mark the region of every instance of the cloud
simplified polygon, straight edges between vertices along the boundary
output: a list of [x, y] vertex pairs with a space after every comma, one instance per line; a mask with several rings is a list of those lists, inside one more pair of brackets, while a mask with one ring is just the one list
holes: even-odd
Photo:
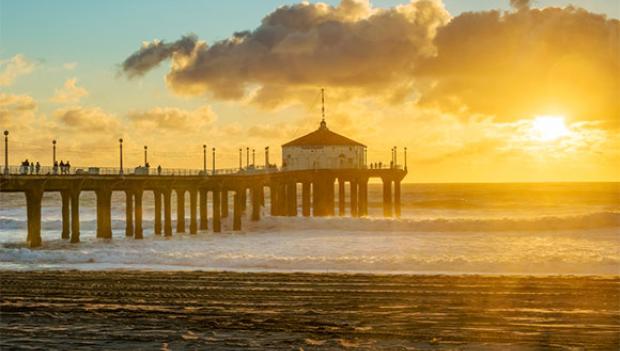
[[141, 48], [136, 52], [127, 58], [121, 65], [122, 72], [126, 74], [130, 78], [142, 76], [148, 71], [158, 66], [163, 61], [176, 55], [187, 57], [193, 51], [196, 46], [198, 41], [195, 35], [191, 34], [181, 38], [180, 40], [168, 44], [159, 40], [155, 40], [151, 42], [144, 42]]
[[32, 97], [25, 95], [17, 95], [2, 93], [0, 93], [0, 125], [3, 128], [11, 131], [24, 129], [26, 127], [30, 127], [34, 118], [34, 114], [37, 108], [37, 103]]
[[193, 38], [188, 45], [178, 45], [186, 39], [170, 44], [156, 42], [148, 44], [125, 60], [122, 66], [124, 74], [131, 77], [143, 74], [167, 58], [172, 58], [172, 67], [166, 78], [168, 86], [177, 94], [196, 95], [208, 93], [223, 99], [243, 99], [251, 87], [258, 87], [256, 103], [266, 96], [269, 103], [278, 103], [273, 97], [290, 95], [320, 86], [341, 87], [349, 89], [361, 89], [366, 93], [381, 92], [384, 87], [402, 84], [403, 74], [410, 74], [417, 59], [435, 55], [432, 40], [438, 27], [446, 23], [450, 17], [440, 1], [421, 0], [387, 9], [372, 8], [367, 0], [343, 0], [338, 6], [304, 3], [280, 7], [263, 19], [261, 25], [254, 30], [236, 33], [227, 40], [219, 41], [210, 46]]
[[74, 70], [77, 67], [78, 63], [76, 62], [66, 62], [68, 63], [64, 63], [63, 66], [64, 69], [70, 71]]
[[304, 3], [281, 7], [264, 17], [260, 25], [253, 30], [236, 33], [229, 38], [209, 45], [192, 37], [168, 44], [161, 42], [148, 43], [122, 63], [123, 72], [129, 77], [142, 75], [169, 57], [173, 61], [165, 79], [171, 91], [184, 95], [212, 94], [215, 98], [252, 102], [269, 109], [300, 101], [309, 106], [321, 86], [327, 87], [330, 98], [343, 101], [356, 97], [373, 97], [389, 104], [415, 101], [422, 105], [462, 114], [484, 114], [493, 116], [500, 121], [512, 121], [541, 114], [565, 114], [574, 119], [604, 120], [615, 125], [620, 121], [620, 104], [616, 104], [620, 91], [620, 21], [574, 7], [537, 9], [530, 7], [531, 0], [512, 0], [511, 4], [517, 11], [493, 11], [467, 12], [451, 19], [440, 1], [420, 0], [386, 9], [372, 7], [367, 0], [343, 0], [337, 7], [319, 3]]
[[77, 86], [77, 78], [72, 78], [65, 81], [63, 88], [59, 89], [56, 89], [54, 96], [49, 100], [55, 103], [63, 104], [70, 103], [77, 103], [83, 97], [88, 96], [88, 92], [85, 88]]
[[620, 105], [616, 102], [620, 92], [620, 62], [617, 57], [620, 50], [620, 21], [572, 7], [521, 10], [517, 12], [505, 12], [493, 11], [465, 13], [455, 18], [439, 30], [435, 42], [438, 54], [416, 68], [416, 78], [428, 81], [427, 88], [421, 88], [421, 103], [455, 111], [462, 110], [493, 115], [499, 120], [514, 120], [532, 117], [537, 114], [567, 114], [580, 119], [620, 120]]
[[510, 0], [510, 5], [514, 8], [518, 10], [528, 9], [530, 6], [531, 0]]
[[[122, 133], [120, 121], [113, 115], [107, 113], [98, 107], [83, 107], [80, 106], [57, 109], [53, 114], [55, 126], [61, 131], [74, 133], [79, 132], [85, 132], [99, 134], [108, 133], [116, 135]], [[75, 134], [71, 137], [78, 139], [83, 139], [85, 135]], [[90, 133], [88, 137], [93, 137]]]
[[215, 121], [216, 115], [209, 106], [203, 106], [193, 110], [188, 110], [171, 107], [156, 107], [146, 111], [133, 111], [128, 114], [128, 118], [134, 125], [135, 129], [140, 129], [151, 130], [155, 129], [183, 131], [197, 131]]
[[32, 72], [35, 66], [31, 61], [21, 54], [18, 54], [7, 60], [0, 60], [0, 86], [10, 86], [18, 76], [24, 75], [28, 74]]

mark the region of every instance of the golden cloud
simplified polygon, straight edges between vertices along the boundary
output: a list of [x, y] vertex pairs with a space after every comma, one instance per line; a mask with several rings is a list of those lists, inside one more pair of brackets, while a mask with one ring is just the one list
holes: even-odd
[[107, 113], [98, 107], [72, 107], [59, 109], [53, 112], [53, 121], [55, 126], [59, 131], [86, 132], [91, 133], [87, 136], [92, 138], [92, 133], [96, 134], [119, 134], [122, 129], [121, 124], [117, 117]]
[[25, 75], [30, 73], [34, 70], [35, 65], [22, 54], [18, 54], [7, 60], [0, 60], [0, 86], [7, 86], [11, 85], [16, 78], [21, 75]]
[[63, 104], [70, 103], [77, 103], [83, 97], [88, 96], [88, 92], [85, 88], [77, 86], [77, 78], [72, 78], [65, 81], [62, 89], [56, 89], [54, 96], [49, 100], [55, 103]]
[[128, 114], [129, 120], [133, 122], [136, 128], [156, 129], [184, 131], [198, 130], [212, 123], [216, 120], [216, 115], [209, 106], [203, 106], [193, 110], [188, 110], [171, 107], [156, 107], [146, 111], [133, 111]]

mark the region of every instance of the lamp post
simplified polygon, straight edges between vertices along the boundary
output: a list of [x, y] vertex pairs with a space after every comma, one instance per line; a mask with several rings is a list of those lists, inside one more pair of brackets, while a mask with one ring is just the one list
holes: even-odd
[[394, 146], [394, 166], [396, 169], [397, 165], [397, 146]]
[[252, 164], [255, 168], [255, 149], [252, 149]]
[[144, 149], [144, 166], [146, 167], [148, 163], [147, 158], [147, 150], [148, 148], [145, 144]]
[[4, 173], [5, 175], [9, 175], [8, 155], [8, 137], [9, 133], [8, 130], [6, 130], [4, 131], [5, 141], [5, 164]]
[[269, 161], [269, 146], [268, 146], [266, 147], [265, 148], [265, 167], [268, 168], [270, 166]]
[[404, 170], [407, 171], [407, 147], [404, 147]]
[[56, 145], [57, 141], [55, 139], [52, 141], [53, 147], [53, 160], [52, 167], [55, 163], [56, 165]]
[[216, 150], [214, 146], [212, 149], [212, 174], [215, 175], [216, 171], [216, 159], [215, 155]]
[[242, 148], [239, 148], [239, 169], [242, 170]]
[[246, 168], [249, 168], [249, 147], [246, 147]]
[[119, 138], [119, 143], [120, 149], [119, 147], [120, 153], [120, 170], [119, 174], [122, 175], [124, 174], [123, 167], [123, 139], [121, 138]]
[[203, 146], [203, 170], [205, 176], [206, 174], [207, 166], [207, 162], [206, 147], [207, 147], [204, 143]]

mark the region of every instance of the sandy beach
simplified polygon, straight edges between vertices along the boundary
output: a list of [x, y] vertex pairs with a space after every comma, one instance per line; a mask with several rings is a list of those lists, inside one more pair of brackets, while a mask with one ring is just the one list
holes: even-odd
[[613, 349], [620, 347], [620, 278], [586, 277], [444, 276], [242, 273], [216, 272], [81, 271], [1, 271], [0, 275], [1, 317], [0, 322], [0, 349], [149, 349], [175, 350], [182, 349], [336, 349], [347, 348], [370, 349], [566, 349], [570, 348]]

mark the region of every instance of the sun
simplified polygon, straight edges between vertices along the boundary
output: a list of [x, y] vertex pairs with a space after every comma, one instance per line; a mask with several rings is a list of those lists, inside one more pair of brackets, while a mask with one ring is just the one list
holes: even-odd
[[530, 134], [533, 139], [541, 141], [553, 141], [569, 134], [569, 130], [565, 123], [565, 118], [562, 116], [538, 116], [531, 122]]

